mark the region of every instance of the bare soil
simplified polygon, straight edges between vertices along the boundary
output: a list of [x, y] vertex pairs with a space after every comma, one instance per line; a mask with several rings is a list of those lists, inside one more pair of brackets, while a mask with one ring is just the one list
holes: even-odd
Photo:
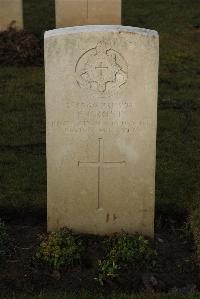
[[195, 249], [192, 241], [191, 236], [183, 226], [171, 219], [158, 220], [155, 237], [155, 245], [158, 256], [157, 263], [153, 272], [146, 273], [141, 269], [139, 265], [131, 265], [121, 271], [120, 276], [114, 280], [106, 283], [103, 287], [99, 285], [95, 279], [96, 275], [96, 266], [97, 260], [103, 257], [104, 251], [102, 237], [83, 235], [81, 237], [86, 247], [86, 253], [81, 265], [70, 268], [63, 269], [59, 272], [53, 271], [38, 261], [35, 254], [42, 237], [46, 232], [46, 227], [44, 224], [30, 225], [30, 223], [25, 225], [21, 223], [9, 224], [9, 231], [12, 241], [13, 252], [6, 262], [1, 265], [0, 278], [0, 287], [1, 293], [13, 291], [33, 292], [43, 290], [60, 290], [75, 291], [83, 289], [93, 292], [101, 292], [105, 293], [120, 292], [165, 292], [177, 291], [183, 293], [200, 290], [200, 278], [195, 258]]

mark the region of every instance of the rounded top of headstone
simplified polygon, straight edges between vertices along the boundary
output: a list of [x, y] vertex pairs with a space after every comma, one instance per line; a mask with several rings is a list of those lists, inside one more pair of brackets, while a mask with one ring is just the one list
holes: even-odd
[[158, 37], [158, 32], [154, 30], [147, 29], [136, 27], [117, 25], [88, 25], [86, 26], [81, 26], [69, 27], [51, 30], [45, 32], [44, 38], [47, 38], [59, 35], [72, 34], [81, 33], [88, 32], [86, 33], [93, 32], [125, 32], [137, 34], [145, 36], [151, 36]]

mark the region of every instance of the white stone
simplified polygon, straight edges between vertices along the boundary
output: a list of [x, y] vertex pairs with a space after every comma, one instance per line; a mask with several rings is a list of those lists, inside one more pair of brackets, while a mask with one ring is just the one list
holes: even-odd
[[7, 30], [10, 26], [17, 29], [23, 29], [23, 5], [22, 0], [0, 0], [0, 31]]
[[123, 230], [130, 233], [142, 233], [153, 237], [154, 226], [155, 174], [156, 140], [157, 95], [159, 43], [157, 32], [144, 29], [119, 26], [84, 26], [50, 31], [45, 33], [46, 108], [47, 130], [47, 163], [48, 185], [48, 230], [56, 230], [65, 226], [78, 232], [105, 235]]
[[55, 0], [56, 22], [56, 28], [83, 25], [98, 25], [105, 24], [110, 25], [121, 24], [121, 0]]

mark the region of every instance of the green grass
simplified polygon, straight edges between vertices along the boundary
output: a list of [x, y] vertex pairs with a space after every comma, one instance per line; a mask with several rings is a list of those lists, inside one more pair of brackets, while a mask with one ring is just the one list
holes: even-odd
[[200, 25], [200, 4], [195, 0], [170, 0], [166, 1], [162, 0], [155, 0], [151, 1], [147, 0], [123, 0], [123, 24], [128, 25], [158, 30], [160, 37], [160, 65], [159, 88], [159, 99], [174, 99], [183, 103], [187, 103], [191, 105], [199, 105], [200, 79], [199, 72], [200, 62], [199, 64], [198, 54], [200, 51], [200, 38], [198, 26]]
[[159, 206], [164, 209], [168, 207], [169, 209], [169, 214], [180, 212], [185, 209], [190, 208], [195, 204], [195, 200], [199, 195], [200, 174], [199, 169], [200, 154], [198, 150], [200, 146], [199, 131], [199, 125], [200, 111], [194, 111], [188, 112], [188, 117], [191, 117], [187, 127], [185, 127], [187, 122], [185, 113], [179, 111], [175, 111], [171, 109], [165, 110], [160, 109], [158, 113], [158, 125], [157, 148], [157, 165], [156, 188], [156, 196]]
[[18, 211], [21, 213], [27, 213], [28, 210], [38, 210], [45, 209], [46, 197], [46, 174], [45, 141], [45, 118], [44, 95], [44, 76], [43, 69], [39, 68], [1, 68], [0, 75], [1, 86], [0, 99], [0, 120], [1, 124], [0, 139], [0, 191], [0, 209], [8, 212], [9, 210]]
[[200, 294], [190, 294], [186, 295], [176, 294], [165, 294], [149, 295], [145, 294], [141, 295], [130, 295], [120, 294], [108, 296], [102, 295], [96, 295], [87, 293], [85, 293], [85, 292], [78, 295], [74, 294], [60, 294], [56, 293], [52, 294], [51, 293], [45, 294], [46, 293], [41, 293], [37, 295], [14, 295], [6, 297], [5, 296], [1, 297], [0, 295], [0, 299], [6, 299], [200, 299]]
[[55, 0], [23, 0], [24, 14], [24, 24], [25, 30], [35, 33], [38, 37], [42, 37], [44, 31], [52, 29], [56, 28], [55, 27]]

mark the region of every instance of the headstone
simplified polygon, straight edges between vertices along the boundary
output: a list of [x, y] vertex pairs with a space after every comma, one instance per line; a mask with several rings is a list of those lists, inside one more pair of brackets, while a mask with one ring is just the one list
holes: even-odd
[[48, 230], [56, 230], [65, 226], [78, 232], [97, 234], [109, 234], [123, 230], [130, 233], [141, 233], [152, 236], [154, 231], [154, 209], [155, 175], [157, 96], [158, 62], [158, 35], [156, 31], [122, 26], [83, 26], [49, 31], [45, 33], [46, 103], [47, 135], [48, 208]]
[[22, 0], [0, 0], [0, 31], [6, 30], [10, 27], [12, 27], [18, 29], [22, 29], [23, 27], [23, 5]]
[[56, 20], [56, 28], [64, 27], [82, 25], [110, 25], [121, 24], [121, 0], [55, 0]]

